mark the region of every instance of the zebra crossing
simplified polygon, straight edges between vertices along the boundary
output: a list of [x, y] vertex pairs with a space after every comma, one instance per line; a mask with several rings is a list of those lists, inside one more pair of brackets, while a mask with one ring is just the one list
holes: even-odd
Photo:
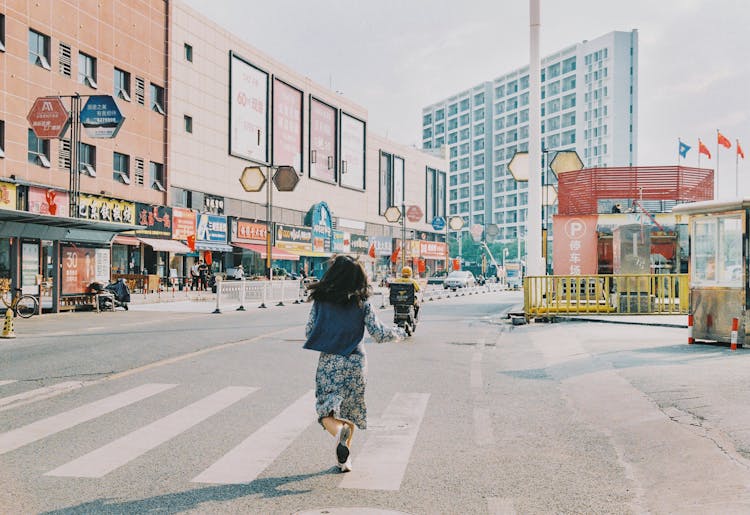
[[[85, 479], [102, 478], [117, 470], [125, 468], [134, 461], [213, 417], [233, 405], [262, 390], [256, 386], [226, 386], [155, 420], [144, 421], [144, 425], [99, 447], [43, 473], [44, 476]], [[430, 396], [425, 393], [398, 393], [393, 396], [382, 418], [371, 420], [371, 427], [355, 455], [358, 466], [353, 472], [343, 475], [339, 487], [372, 490], [398, 490], [404, 477]], [[309, 390], [293, 401], [213, 463], [193, 477], [190, 482], [216, 485], [245, 484], [254, 481], [316, 422], [314, 390]], [[0, 434], [0, 457], [27, 446], [67, 431], [87, 431], [86, 424], [167, 392], [189, 386], [171, 383], [144, 383], [7, 431]], [[0, 406], [16, 408], [18, 399], [34, 402], [69, 389], [85, 387], [79, 382], [63, 382], [43, 388], [3, 397], [3, 386], [18, 383], [11, 379], [0, 380]]]

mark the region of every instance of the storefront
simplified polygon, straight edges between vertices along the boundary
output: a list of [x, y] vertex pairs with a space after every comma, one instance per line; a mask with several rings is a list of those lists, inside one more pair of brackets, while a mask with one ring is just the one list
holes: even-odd
[[173, 285], [174, 281], [170, 279], [171, 260], [173, 256], [183, 256], [191, 252], [190, 248], [182, 242], [172, 239], [173, 219], [172, 207], [135, 203], [136, 219], [142, 227], [133, 233], [141, 244], [140, 268], [141, 276], [145, 276], [143, 289], [149, 292], [158, 291], [160, 287], [169, 287]]
[[195, 251], [187, 255], [183, 267], [183, 273], [186, 278], [190, 278], [190, 270], [197, 263], [199, 259], [203, 259], [210, 267], [213, 273], [225, 272], [229, 269], [241, 263], [241, 254], [228, 244], [228, 222], [226, 216], [206, 213], [199, 213], [196, 218]]
[[[240, 219], [232, 219], [231, 228], [231, 245], [242, 251], [241, 262], [246, 275], [257, 278], [266, 276], [268, 243], [267, 224]], [[272, 245], [271, 250], [272, 266], [278, 266], [279, 262], [294, 262], [299, 261], [299, 256]]]

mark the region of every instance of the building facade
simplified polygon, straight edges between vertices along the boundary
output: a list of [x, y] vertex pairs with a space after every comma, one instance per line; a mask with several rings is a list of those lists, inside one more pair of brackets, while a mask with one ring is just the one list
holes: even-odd
[[[528, 199], [527, 183], [516, 183], [507, 167], [516, 151], [528, 151], [529, 133], [529, 85], [528, 66], [511, 72], [423, 108], [423, 147], [429, 149], [446, 147], [449, 159], [448, 216], [462, 216], [465, 230], [476, 224], [486, 227], [490, 224], [498, 224], [497, 241], [508, 244], [511, 258], [519, 253], [515, 243], [524, 236]], [[541, 110], [543, 157], [548, 165], [557, 150], [576, 150], [586, 167], [635, 166], [637, 159], [638, 32], [612, 32], [596, 39], [576, 44], [541, 59]], [[544, 183], [556, 185], [555, 175], [548, 171]], [[544, 215], [548, 219], [555, 212], [553, 207]]]

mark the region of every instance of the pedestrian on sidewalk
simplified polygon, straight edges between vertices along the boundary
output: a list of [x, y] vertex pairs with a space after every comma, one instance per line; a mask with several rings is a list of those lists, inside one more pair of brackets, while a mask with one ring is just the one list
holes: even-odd
[[378, 342], [400, 340], [406, 336], [402, 329], [386, 327], [380, 322], [368, 300], [371, 290], [364, 268], [357, 260], [345, 255], [339, 255], [333, 261], [321, 280], [308, 286], [313, 303], [306, 327], [306, 341], [303, 348], [319, 351], [320, 355], [316, 375], [316, 409], [319, 423], [336, 439], [336, 455], [339, 469], [345, 473], [352, 469], [350, 450], [355, 427], [366, 429], [366, 416], [365, 393], [367, 364], [363, 338], [365, 329]]

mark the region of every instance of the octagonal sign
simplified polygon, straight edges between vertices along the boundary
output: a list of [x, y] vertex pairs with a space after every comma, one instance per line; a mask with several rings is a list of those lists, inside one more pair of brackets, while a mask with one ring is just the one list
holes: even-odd
[[400, 209], [396, 206], [389, 206], [384, 213], [384, 216], [388, 222], [394, 223], [399, 221], [401, 218], [401, 213]]
[[572, 171], [577, 171], [583, 169], [583, 163], [575, 150], [558, 151], [550, 164], [550, 167], [555, 174], [558, 175], [565, 172]]
[[279, 166], [272, 179], [277, 188], [280, 192], [293, 191], [299, 181], [299, 177], [293, 166]]
[[35, 100], [27, 116], [27, 118], [35, 135], [40, 139], [53, 139], [62, 137], [67, 130], [70, 120], [69, 114], [62, 101], [59, 97], [40, 97]]
[[248, 192], [260, 192], [266, 181], [265, 172], [260, 168], [262, 167], [255, 166], [251, 167], [245, 167], [239, 180], [244, 190]]

